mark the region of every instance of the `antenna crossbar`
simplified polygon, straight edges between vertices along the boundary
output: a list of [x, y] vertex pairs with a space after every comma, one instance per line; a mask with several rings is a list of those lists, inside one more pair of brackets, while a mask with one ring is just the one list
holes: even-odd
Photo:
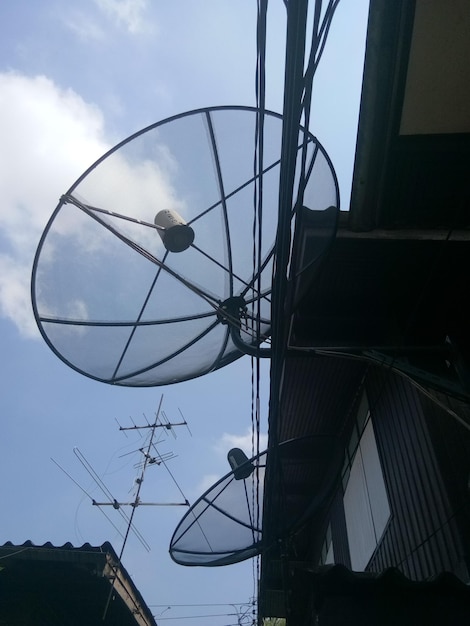
[[187, 422], [179, 422], [177, 423], [158, 423], [141, 425], [137, 425], [126, 427], [119, 426], [119, 430], [121, 431], [134, 430], [145, 429], [164, 428], [170, 430], [174, 426], [187, 426]]
[[95, 506], [111, 506], [114, 508], [119, 508], [122, 506], [129, 506], [134, 507], [143, 506], [189, 506], [189, 502], [187, 500], [184, 502], [164, 502], [160, 503], [156, 502], [137, 502], [133, 501], [129, 502], [116, 502], [118, 501], [110, 502], [98, 502], [93, 499], [92, 504]]

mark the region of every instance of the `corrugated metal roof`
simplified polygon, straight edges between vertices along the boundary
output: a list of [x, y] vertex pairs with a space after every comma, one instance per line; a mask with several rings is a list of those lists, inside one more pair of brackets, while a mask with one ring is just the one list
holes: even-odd
[[0, 549], [5, 548], [24, 548], [26, 552], [28, 548], [33, 548], [30, 554], [39, 554], [39, 549], [50, 550], [59, 553], [59, 551], [70, 551], [86, 553], [104, 553], [109, 552], [115, 556], [117, 561], [117, 556], [110, 542], [105, 542], [99, 546], [93, 546], [87, 542], [79, 546], [74, 546], [71, 542], [67, 542], [61, 546], [58, 546], [48, 541], [42, 544], [35, 544], [32, 540], [27, 540], [22, 544], [15, 544], [10, 541], [5, 542], [4, 544], [0, 546]]

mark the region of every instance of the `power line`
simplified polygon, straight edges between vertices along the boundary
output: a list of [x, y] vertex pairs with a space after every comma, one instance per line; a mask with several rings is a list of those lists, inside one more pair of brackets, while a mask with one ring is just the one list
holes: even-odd
[[159, 617], [158, 619], [159, 621], [168, 620], [176, 620], [195, 619], [199, 619], [211, 617], [239, 617], [237, 613], [224, 613], [222, 614], [216, 614], [194, 615], [187, 615], [175, 617]]
[[161, 608], [165, 607], [176, 608], [182, 607], [201, 606], [245, 606], [249, 603], [251, 607], [251, 603], [245, 602], [202, 602], [204, 603], [196, 604], [148, 604], [146, 605], [150, 607]]

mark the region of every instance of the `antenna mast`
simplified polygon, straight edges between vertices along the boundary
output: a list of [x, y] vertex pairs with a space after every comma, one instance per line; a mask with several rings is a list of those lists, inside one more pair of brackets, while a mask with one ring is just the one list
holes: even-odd
[[[164, 427], [171, 429], [172, 425], [165, 416], [166, 423], [160, 422], [160, 416], [163, 399], [162, 393], [156, 414], [154, 423], [140, 427], [135, 425], [127, 429], [151, 428], [148, 444], [145, 450], [142, 448], [138, 449], [144, 454], [144, 459], [140, 475], [137, 481], [137, 491], [133, 502], [127, 504], [131, 505], [132, 509], [120, 553], [118, 557], [118, 564], [121, 563], [123, 554], [132, 525], [133, 517], [138, 506], [144, 503], [140, 503], [140, 492], [143, 482], [146, 469], [153, 458], [150, 453], [152, 449], [154, 436], [157, 428]], [[103, 619], [105, 619], [114, 588], [115, 579], [114, 577], [103, 615]], [[113, 502], [103, 503], [112, 506], [117, 510], [124, 504], [117, 502], [114, 498]], [[185, 503], [169, 503], [170, 506], [175, 505], [189, 506], [189, 502], [185, 499]], [[163, 463], [165, 464], [163, 457], [160, 457]], [[93, 505], [99, 505], [94, 500]], [[120, 427], [120, 430], [126, 430], [125, 428]], [[159, 504], [155, 503], [152, 505], [156, 506]]]

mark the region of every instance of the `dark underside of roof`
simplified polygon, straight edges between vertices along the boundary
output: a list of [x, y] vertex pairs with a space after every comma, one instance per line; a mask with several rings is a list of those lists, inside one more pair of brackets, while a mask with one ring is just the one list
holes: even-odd
[[109, 567], [110, 562], [117, 563], [117, 557], [110, 544], [106, 543], [97, 548], [86, 544], [77, 549], [68, 544], [59, 548], [49, 543], [38, 547], [27, 541], [24, 545], [6, 544], [0, 547], [0, 624], [11, 626], [89, 626], [108, 624], [115, 626], [136, 626], [140, 624], [155, 624], [139, 593], [122, 568], [117, 570], [119, 579], [129, 593], [124, 593], [124, 597], [134, 601], [131, 608], [117, 591], [112, 592], [112, 572]]
[[319, 349], [318, 354], [328, 350], [351, 355], [362, 355], [375, 362], [402, 367], [422, 384], [454, 395], [468, 401], [470, 397], [470, 303], [467, 296], [468, 272], [470, 265], [470, 241], [420, 239], [364, 238], [351, 238], [338, 236], [320, 270], [302, 296], [293, 313], [289, 343], [290, 348], [306, 358], [312, 358], [312, 349]]
[[[23, 563], [16, 563], [1, 574], [0, 611], [1, 623], [10, 624], [97, 624], [101, 623], [110, 589], [109, 581], [104, 578], [98, 578], [94, 572], [78, 564], [62, 563]], [[135, 624], [130, 615], [126, 620], [123, 616], [123, 605], [119, 601], [111, 603], [109, 611], [110, 624]]]
[[[362, 232], [377, 229], [441, 229], [449, 231], [470, 228], [469, 215], [470, 189], [468, 174], [470, 159], [470, 98], [468, 84], [461, 85], [462, 79], [455, 71], [460, 67], [467, 67], [468, 37], [463, 19], [460, 34], [457, 5], [443, 13], [455, 16], [454, 22], [439, 24], [439, 2], [424, 2], [420, 0], [398, 0], [394, 3], [381, 0], [371, 0], [366, 46], [364, 73], [349, 217], [349, 230]], [[434, 49], [439, 51], [440, 67], [429, 68], [429, 59]], [[437, 38], [427, 40], [433, 21]], [[436, 111], [428, 111], [435, 102]]]
[[450, 335], [463, 335], [468, 329], [467, 276], [469, 259], [469, 241], [355, 238], [342, 237], [340, 232], [318, 275], [294, 312], [294, 334], [290, 341], [295, 346], [382, 346], [439, 345]]

